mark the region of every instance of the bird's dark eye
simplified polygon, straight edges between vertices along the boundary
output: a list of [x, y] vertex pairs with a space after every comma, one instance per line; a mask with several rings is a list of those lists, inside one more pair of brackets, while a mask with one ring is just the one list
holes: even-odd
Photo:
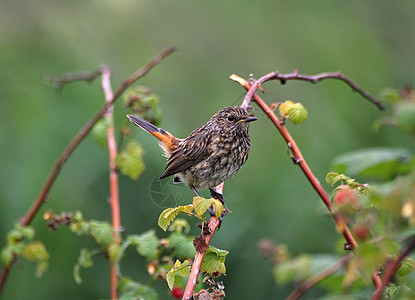
[[232, 115], [230, 113], [227, 117], [227, 120], [230, 121], [234, 121], [235, 119], [236, 118]]

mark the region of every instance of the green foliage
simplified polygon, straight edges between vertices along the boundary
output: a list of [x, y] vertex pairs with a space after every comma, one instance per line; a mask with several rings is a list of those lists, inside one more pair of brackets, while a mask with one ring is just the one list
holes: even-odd
[[110, 120], [106, 118], [102, 117], [94, 126], [92, 130], [92, 134], [94, 138], [99, 145], [104, 148], [107, 148], [108, 144], [107, 135], [108, 137], [108, 127], [110, 124], [111, 120]]
[[141, 284], [130, 279], [130, 278], [125, 277], [120, 280], [118, 287], [120, 293], [119, 300], [143, 299], [148, 300], [157, 300], [159, 299], [158, 295], [156, 291], [146, 285]]
[[166, 231], [171, 222], [175, 219], [179, 212], [182, 212], [190, 215], [193, 210], [193, 205], [187, 205], [185, 206], [180, 206], [172, 208], [168, 208], [163, 211], [160, 215], [158, 221], [158, 223], [159, 227]]
[[192, 257], [194, 257], [196, 253], [193, 243], [193, 238], [187, 236], [181, 232], [173, 232], [168, 238], [169, 243], [170, 247], [174, 248], [175, 250], [175, 256], [182, 259]]
[[127, 176], [134, 180], [138, 179], [139, 176], [144, 172], [145, 166], [142, 158], [143, 154], [143, 150], [140, 144], [134, 141], [129, 141], [124, 151], [118, 154], [116, 158], [116, 165], [120, 170], [122, 174]]
[[206, 253], [201, 266], [201, 271], [208, 274], [216, 276], [218, 276], [222, 274], [226, 274], [225, 260], [227, 255], [229, 254], [229, 252], [225, 250], [221, 250], [209, 245], [209, 249], [206, 250]]
[[284, 118], [289, 118], [295, 125], [299, 124], [303, 122], [307, 119], [308, 115], [308, 111], [305, 108], [301, 103], [295, 103], [289, 100], [288, 100], [279, 105], [279, 111], [280, 115]]
[[48, 264], [49, 254], [42, 242], [34, 240], [35, 230], [29, 226], [24, 226], [16, 222], [14, 228], [10, 230], [7, 236], [7, 244], [2, 250], [0, 255], [1, 263], [4, 267], [10, 266], [14, 259], [20, 256], [28, 260], [36, 263], [36, 269], [35, 273], [36, 277], [41, 277], [48, 268]]
[[304, 254], [305, 255], [300, 255], [290, 260], [284, 261], [276, 265], [273, 271], [274, 277], [277, 283], [281, 284], [285, 284], [292, 281], [300, 281], [305, 279], [310, 276], [311, 272], [310, 271], [312, 261], [312, 257], [308, 255]]
[[214, 209], [215, 211], [216, 219], [220, 217], [223, 211], [223, 206], [220, 201], [217, 200], [213, 198], [207, 199], [206, 199], [202, 197], [194, 197], [193, 200], [193, 207], [195, 212], [198, 216], [202, 216], [209, 208], [211, 205]]
[[82, 279], [80, 275], [80, 272], [81, 268], [89, 268], [93, 266], [94, 264], [92, 258], [93, 255], [99, 253], [96, 251], [91, 251], [87, 249], [81, 249], [80, 254], [78, 257], [78, 262], [74, 265], [73, 272], [74, 279], [77, 284], [81, 284], [82, 283]]
[[167, 273], [166, 280], [170, 290], [172, 290], [174, 286], [176, 276], [178, 276], [185, 277], [190, 275], [190, 271], [191, 269], [189, 261], [187, 260], [182, 263], [178, 260], [177, 259], [172, 269]]
[[382, 98], [386, 101], [391, 104], [392, 111], [390, 116], [386, 118], [379, 119], [375, 124], [375, 128], [378, 128], [382, 125], [392, 125], [396, 126], [403, 131], [413, 136], [415, 133], [415, 94], [414, 90], [410, 87], [406, 87], [399, 91], [394, 89], [384, 89], [381, 94]]
[[150, 230], [148, 231], [143, 233], [139, 235], [132, 235], [128, 236], [127, 240], [131, 242], [136, 248], [137, 252], [141, 255], [147, 258], [147, 260], [152, 260], [156, 258], [159, 245], [159, 241], [156, 235], [154, 230]]
[[143, 119], [157, 126], [161, 121], [161, 111], [159, 105], [159, 99], [157, 95], [153, 93], [149, 87], [137, 85], [130, 88], [124, 93], [123, 102], [124, 105], [129, 108], [132, 114], [137, 114]]
[[353, 177], [361, 177], [384, 180], [389, 180], [401, 174], [406, 174], [411, 171], [414, 165], [414, 161], [408, 150], [404, 149], [374, 148], [372, 149], [365, 149], [341, 155], [336, 158], [333, 162], [332, 169], [336, 172], [346, 174]]

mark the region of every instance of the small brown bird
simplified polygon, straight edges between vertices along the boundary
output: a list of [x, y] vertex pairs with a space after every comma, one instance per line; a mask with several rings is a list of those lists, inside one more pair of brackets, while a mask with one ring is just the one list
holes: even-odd
[[186, 183], [196, 195], [199, 195], [197, 190], [209, 189], [213, 197], [223, 202], [223, 198], [221, 194], [217, 193], [214, 187], [236, 174], [240, 168], [247, 160], [250, 148], [250, 140], [248, 132], [250, 122], [257, 120], [255, 117], [251, 117], [245, 109], [240, 107], [233, 106], [224, 108], [211, 117], [211, 118], [206, 124], [195, 130], [186, 139], [180, 139], [168, 132], [142, 119], [132, 115], [127, 115], [131, 122], [159, 139], [159, 144], [168, 160], [166, 169], [159, 179], [174, 175], [173, 183]]

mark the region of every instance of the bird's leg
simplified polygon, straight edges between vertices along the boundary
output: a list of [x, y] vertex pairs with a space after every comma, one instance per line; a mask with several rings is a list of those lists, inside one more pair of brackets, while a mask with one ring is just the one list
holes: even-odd
[[191, 186], [189, 186], [192, 191], [193, 191], [196, 196], [200, 197], [200, 195], [196, 189], [194, 188], [196, 187], [189, 185]]
[[224, 204], [224, 199], [222, 194], [217, 192], [214, 188], [209, 188], [209, 190], [211, 194], [212, 197], [218, 200], [223, 204]]

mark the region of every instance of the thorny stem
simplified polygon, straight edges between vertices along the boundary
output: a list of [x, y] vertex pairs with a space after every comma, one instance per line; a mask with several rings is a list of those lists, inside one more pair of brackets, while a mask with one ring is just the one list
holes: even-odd
[[[193, 299], [193, 294], [195, 286], [197, 282], [197, 278], [200, 272], [200, 268], [204, 258], [206, 250], [201, 252], [197, 252], [194, 260], [192, 266], [185, 290], [183, 295], [182, 300], [188, 300]], [[217, 218], [213, 216], [210, 220], [208, 224], [208, 230], [209, 234], [203, 235], [203, 229], [202, 234], [206, 245], [209, 245], [211, 239], [213, 235], [219, 226], [220, 222]], [[221, 194], [223, 194], [223, 189], [224, 183], [222, 183], [216, 187], [216, 191]]]
[[[243, 102], [242, 107], [247, 107], [250, 103], [245, 99], [253, 99], [266, 114], [275, 125], [286, 142], [290, 150], [294, 157], [293, 160], [301, 169], [315, 190], [323, 201], [330, 213], [332, 212], [332, 204], [329, 196], [321, 185], [319, 181], [314, 175], [306, 162], [294, 140], [283, 123], [278, 118], [265, 102], [255, 93], [255, 90], [264, 82], [273, 78], [274, 72], [272, 76], [269, 74], [264, 76], [254, 83], [252, 85], [245, 80], [236, 75], [232, 75], [231, 78], [246, 88], [248, 92]], [[337, 215], [331, 214], [337, 226], [337, 229], [342, 233], [351, 249], [355, 248], [357, 244], [346, 224]]]
[[[104, 114], [105, 119], [108, 121], [107, 138], [108, 143], [110, 178], [110, 203], [112, 215], [112, 223], [114, 230], [113, 236], [115, 245], [119, 245], [120, 241], [118, 233], [121, 231], [121, 223], [119, 201], [119, 187], [118, 174], [116, 165], [117, 147], [115, 136], [113, 113], [113, 106], [111, 105]], [[106, 102], [111, 102], [113, 98], [113, 93], [110, 80], [111, 76], [111, 72], [108, 67], [102, 67], [102, 88], [104, 92]], [[110, 260], [110, 287], [111, 299], [118, 299], [117, 289], [118, 283], [118, 278], [115, 263]]]
[[383, 292], [385, 288], [389, 283], [392, 279], [404, 258], [409, 255], [409, 253], [413, 251], [415, 248], [415, 235], [411, 240], [409, 244], [404, 248], [396, 259], [393, 259], [388, 262], [383, 273], [381, 284], [375, 291], [370, 299], [373, 300], [377, 300], [381, 299]]
[[331, 266], [318, 273], [301, 283], [286, 299], [287, 300], [294, 300], [298, 299], [309, 289], [330, 276], [336, 272], [341, 268], [353, 257], [353, 253], [350, 253]]
[[[161, 52], [142, 68], [138, 70], [125, 80], [113, 95], [111, 101], [107, 101], [103, 107], [96, 113], [78, 133], [68, 145], [59, 158], [47, 179], [38, 197], [34, 201], [32, 205], [24, 217], [20, 220], [21, 224], [25, 226], [29, 225], [42, 205], [46, 200], [49, 192], [57, 177], [61, 169], [66, 161], [75, 149], [91, 130], [98, 120], [102, 117], [109, 107], [111, 107], [118, 99], [123, 92], [134, 82], [148, 73], [149, 71], [166, 57], [178, 49], [174, 46], [170, 46]], [[12, 265], [3, 268], [2, 276], [0, 278], [0, 296], [1, 294], [11, 266]]]

